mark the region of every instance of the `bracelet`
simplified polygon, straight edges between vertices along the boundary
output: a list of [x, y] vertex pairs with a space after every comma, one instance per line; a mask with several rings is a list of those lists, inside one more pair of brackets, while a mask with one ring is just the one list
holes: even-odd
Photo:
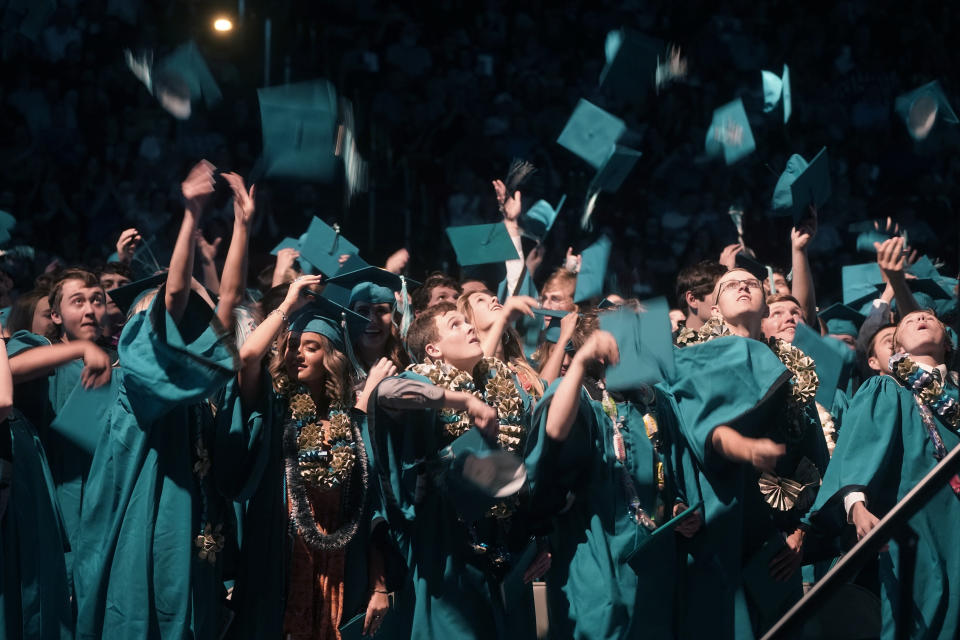
[[276, 314], [280, 315], [284, 324], [288, 324], [288, 319], [287, 314], [278, 307], [269, 313], [268, 316]]

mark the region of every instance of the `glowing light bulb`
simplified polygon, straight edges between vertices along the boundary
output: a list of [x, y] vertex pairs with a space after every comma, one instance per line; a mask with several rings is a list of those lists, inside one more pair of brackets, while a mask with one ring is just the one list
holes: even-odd
[[231, 20], [226, 18], [221, 18], [216, 19], [213, 24], [214, 31], [223, 32], [227, 32], [233, 30], [233, 24]]

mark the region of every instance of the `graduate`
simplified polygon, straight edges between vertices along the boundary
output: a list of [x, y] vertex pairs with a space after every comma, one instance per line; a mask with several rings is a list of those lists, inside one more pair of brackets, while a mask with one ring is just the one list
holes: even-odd
[[457, 301], [458, 310], [474, 328], [480, 340], [485, 357], [494, 357], [506, 363], [517, 377], [526, 393], [537, 399], [543, 395], [544, 386], [537, 374], [524, 357], [522, 344], [516, 330], [510, 325], [522, 315], [536, 317], [531, 309], [537, 306], [537, 301], [527, 296], [510, 296], [505, 304], [501, 304], [496, 295], [489, 291], [483, 290], [463, 294]]
[[[550, 468], [534, 499], [546, 501], [550, 493], [570, 496], [571, 503], [555, 520], [552, 569], [547, 577], [551, 636], [567, 638], [589, 638], [676, 637], [675, 617], [683, 607], [678, 599], [676, 575], [680, 567], [674, 531], [660, 531], [654, 539], [651, 531], [686, 510], [685, 483], [675, 468], [674, 450], [680, 445], [672, 399], [661, 391], [643, 384], [628, 392], [607, 392], [604, 369], [619, 362], [619, 348], [612, 334], [597, 329], [594, 316], [582, 345], [576, 352], [563, 378], [550, 387], [536, 408], [535, 419], [545, 424], [546, 446], [554, 452], [543, 465]], [[677, 523], [675, 531], [687, 537], [694, 535], [703, 522], [695, 512]]]
[[[540, 449], [529, 450], [530, 400], [506, 364], [494, 358], [486, 358], [475, 330], [453, 304], [441, 303], [419, 313], [408, 334], [408, 348], [421, 362], [400, 375], [382, 381], [370, 403], [371, 460], [383, 498], [386, 518], [409, 568], [409, 588], [413, 593], [411, 638], [531, 638], [535, 632], [530, 581], [543, 575], [549, 567], [549, 552], [533, 542], [539, 532], [523, 492], [522, 455], [528, 474], [533, 475]], [[489, 477], [497, 480], [496, 487], [485, 486], [490, 503], [456, 498], [460, 464], [474, 469], [488, 465]], [[514, 471], [500, 473], [505, 467]]]
[[[389, 611], [391, 596], [385, 574], [385, 527], [373, 527], [376, 507], [370, 504], [363, 413], [355, 407], [354, 383], [341, 314], [363, 330], [365, 319], [309, 292], [321, 284], [322, 276], [301, 276], [291, 283], [284, 301], [266, 317], [240, 349], [242, 366], [237, 381], [228, 388], [227, 401], [217, 420], [241, 441], [252, 443], [249, 451], [233, 460], [248, 470], [238, 496], [242, 501], [243, 534], [232, 606], [236, 614], [229, 638], [289, 637], [297, 639], [340, 638], [340, 627], [360, 614], [359, 630], [374, 634]], [[374, 366], [366, 378], [365, 398], [387, 372], [386, 367]], [[278, 334], [277, 351], [268, 369], [262, 364]]]
[[[851, 402], [845, 418], [844, 428], [814, 507], [817, 519], [830, 517], [832, 511], [841, 510], [846, 521], [853, 524], [860, 539], [939, 462], [959, 442], [960, 412], [957, 387], [948, 379], [945, 364], [950, 354], [950, 343], [943, 325], [929, 309], [908, 313], [898, 324], [892, 341], [895, 352], [890, 359], [889, 374], [868, 378]], [[960, 482], [955, 476], [908, 524], [918, 537], [913, 592], [914, 605], [909, 619], [899, 619], [899, 579], [901, 572], [899, 545], [891, 540], [889, 550], [880, 552], [879, 565], [883, 638], [899, 637], [896, 629], [905, 625], [911, 638], [952, 638], [960, 627], [960, 603], [954, 596], [960, 571], [960, 554], [952, 534], [954, 523], [960, 521]]]
[[719, 279], [714, 292], [714, 316], [697, 332], [681, 331], [677, 342], [688, 346], [677, 353], [677, 378], [668, 385], [680, 412], [679, 426], [699, 463], [706, 519], [700, 547], [694, 550], [685, 576], [688, 602], [709, 603], [711, 614], [685, 619], [681, 637], [749, 638], [764, 631], [802, 595], [799, 567], [803, 561], [807, 515], [829, 457], [814, 403], [817, 384], [813, 361], [793, 345], [774, 337], [765, 345], [760, 325], [767, 310], [761, 281], [750, 272], [734, 268]]
[[[134, 305], [117, 345], [121, 367], [114, 372], [114, 390], [106, 407], [100, 407], [100, 433], [84, 488], [74, 570], [78, 638], [217, 638], [221, 630], [222, 574], [223, 553], [231, 515], [228, 502], [220, 495], [214, 481], [223, 469], [231, 469], [230, 451], [221, 446], [215, 434], [211, 405], [205, 401], [229, 380], [238, 364], [231, 338], [215, 319], [212, 304], [190, 289], [194, 258], [194, 231], [214, 189], [214, 167], [203, 160], [193, 167], [181, 187], [186, 206], [164, 287], [144, 293]], [[89, 423], [91, 415], [70, 415], [76, 423]]]

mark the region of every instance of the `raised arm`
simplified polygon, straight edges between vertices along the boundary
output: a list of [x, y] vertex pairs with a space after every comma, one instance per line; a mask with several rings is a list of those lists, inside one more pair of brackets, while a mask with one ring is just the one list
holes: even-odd
[[565, 353], [565, 347], [568, 341], [573, 337], [576, 327], [578, 317], [578, 313], [572, 312], [562, 318], [560, 322], [561, 328], [560, 335], [557, 343], [550, 351], [546, 361], [541, 368], [540, 373], [541, 378], [543, 378], [547, 385], [551, 384], [559, 377]]
[[907, 283], [905, 274], [906, 256], [904, 249], [904, 237], [896, 236], [881, 243], [873, 243], [877, 250], [877, 263], [884, 275], [888, 284], [892, 289], [900, 317], [919, 309], [918, 305]]
[[537, 301], [529, 296], [511, 296], [503, 305], [502, 313], [483, 337], [481, 346], [485, 357], [490, 357], [496, 355], [502, 339], [503, 333], [509, 324], [514, 321], [522, 315], [526, 315], [530, 317], [535, 317], [532, 308], [537, 306]]
[[[55, 369], [74, 360], [83, 358], [86, 366], [81, 374], [81, 381], [86, 388], [99, 386], [109, 381], [111, 372], [110, 356], [92, 342], [84, 340], [76, 340], [57, 344], [39, 346], [22, 351], [9, 359], [9, 369], [13, 382], [20, 383], [36, 379], [48, 375]], [[4, 359], [6, 359], [6, 349], [4, 348]]]
[[817, 230], [817, 213], [815, 208], [811, 207], [811, 216], [798, 226], [791, 229], [791, 237], [792, 255], [791, 260], [793, 277], [791, 289], [792, 294], [800, 304], [806, 323], [818, 329], [816, 303], [813, 279], [807, 251], [808, 246], [816, 234]]
[[0, 339], [0, 422], [6, 419], [9, 415], [13, 407], [13, 384], [12, 377], [7, 357], [6, 343]]
[[173, 321], [179, 322], [186, 307], [190, 292], [190, 286], [194, 264], [195, 241], [194, 233], [198, 227], [203, 208], [214, 190], [214, 166], [206, 160], [202, 160], [193, 167], [181, 186], [186, 206], [181, 226], [171, 258], [165, 289], [165, 306]]
[[592, 362], [599, 362], [605, 366], [614, 365], [619, 361], [619, 350], [615, 339], [610, 333], [596, 330], [577, 352], [567, 372], [554, 393], [547, 416], [546, 433], [550, 438], [560, 441], [566, 440], [575, 421], [579, 408], [581, 394], [580, 392], [586, 372], [586, 366]]
[[233, 311], [242, 300], [246, 282], [248, 255], [249, 231], [254, 219], [255, 207], [255, 186], [246, 189], [243, 179], [235, 173], [224, 173], [223, 175], [233, 191], [234, 217], [233, 231], [223, 270], [220, 286], [219, 304], [217, 310], [217, 315], [224, 327], [233, 327]]
[[277, 308], [266, 316], [263, 321], [248, 337], [239, 350], [240, 366], [238, 378], [242, 400], [246, 406], [252, 406], [258, 392], [262, 370], [261, 365], [263, 358], [269, 350], [273, 342], [295, 312], [308, 301], [303, 293], [306, 288], [322, 283], [322, 275], [315, 276], [303, 276], [291, 283], [285, 298]]

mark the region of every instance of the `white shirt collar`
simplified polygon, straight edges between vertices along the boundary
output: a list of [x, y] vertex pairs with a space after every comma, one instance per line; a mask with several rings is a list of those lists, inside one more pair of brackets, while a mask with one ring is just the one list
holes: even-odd
[[917, 362], [917, 366], [923, 370], [929, 372], [933, 371], [935, 368], [940, 374], [942, 381], [948, 381], [947, 372], [947, 368], [945, 364], [938, 365], [934, 367]]

